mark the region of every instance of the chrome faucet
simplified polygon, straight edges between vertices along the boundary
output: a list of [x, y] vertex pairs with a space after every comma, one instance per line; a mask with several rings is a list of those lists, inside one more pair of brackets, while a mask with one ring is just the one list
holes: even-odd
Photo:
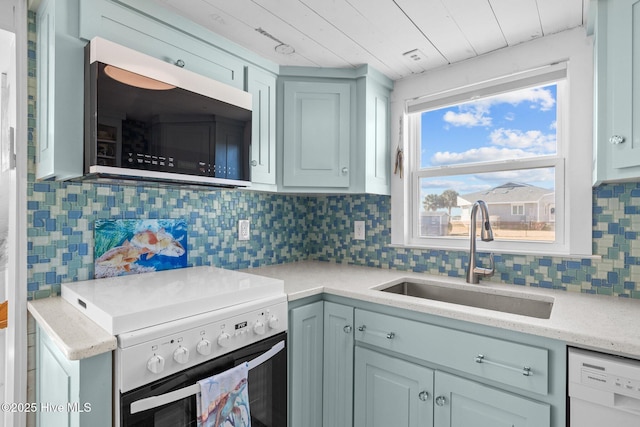
[[482, 200], [478, 200], [473, 205], [471, 210], [470, 227], [470, 246], [469, 261], [466, 273], [466, 283], [478, 284], [481, 278], [494, 276], [495, 268], [493, 254], [490, 254], [490, 268], [484, 268], [476, 266], [476, 217], [478, 208], [480, 208], [482, 216], [482, 222], [481, 237], [482, 241], [493, 241], [493, 234], [489, 219], [489, 215], [486, 203]]

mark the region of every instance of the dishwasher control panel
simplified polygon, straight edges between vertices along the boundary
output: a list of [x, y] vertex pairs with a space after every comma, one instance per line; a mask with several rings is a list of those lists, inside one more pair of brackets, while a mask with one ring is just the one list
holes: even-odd
[[599, 390], [612, 392], [640, 399], [640, 361], [581, 349], [569, 348], [569, 395], [579, 386], [587, 387]]

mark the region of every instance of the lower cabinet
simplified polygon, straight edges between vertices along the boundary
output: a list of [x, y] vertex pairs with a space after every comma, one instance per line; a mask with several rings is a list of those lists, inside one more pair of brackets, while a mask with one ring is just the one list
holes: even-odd
[[508, 393], [459, 377], [438, 371], [435, 375], [435, 390], [433, 402], [435, 406], [434, 417], [434, 425], [440, 427], [462, 427], [466, 426], [483, 427], [510, 426], [515, 427], [550, 427], [550, 405], [533, 401], [529, 399]]
[[370, 303], [363, 310], [354, 299], [355, 306], [326, 301], [320, 301], [290, 309], [290, 426], [421, 427], [563, 427], [566, 420], [566, 344], [557, 341], [479, 325], [379, 307], [381, 312], [371, 310]]
[[367, 349], [357, 347], [355, 351], [354, 412], [354, 426], [359, 427], [428, 427], [433, 426], [433, 397], [434, 371], [425, 367], [392, 357]]
[[299, 427], [347, 427], [353, 425], [353, 354], [354, 348], [353, 325], [353, 307], [329, 302], [319, 301], [290, 310], [289, 343], [290, 358], [289, 369], [290, 386], [289, 391], [289, 425]]
[[111, 353], [105, 353], [82, 360], [68, 360], [44, 331], [37, 325], [36, 332], [36, 402], [38, 410], [36, 414], [36, 424], [41, 427], [84, 426], [108, 427], [112, 425], [112, 360]]

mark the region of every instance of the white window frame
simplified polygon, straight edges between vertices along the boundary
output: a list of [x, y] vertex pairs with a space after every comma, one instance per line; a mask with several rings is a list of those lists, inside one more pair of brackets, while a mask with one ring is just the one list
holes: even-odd
[[[396, 83], [391, 112], [401, 119], [392, 124], [392, 131], [399, 136], [397, 146], [404, 151], [404, 179], [395, 174], [392, 180], [392, 246], [438, 249], [468, 250], [468, 239], [440, 238], [416, 238], [418, 218], [416, 203], [421, 203], [417, 194], [418, 149], [414, 143], [419, 128], [416, 120], [410, 120], [409, 111], [423, 111], [427, 102], [446, 99], [459, 102], [456, 97], [467, 97], [475, 91], [510, 82], [517, 82], [547, 70], [565, 67], [567, 78], [562, 89], [566, 92], [559, 98], [558, 115], [562, 115], [562, 128], [558, 129], [558, 156], [510, 161], [508, 167], [515, 169], [554, 166], [556, 173], [556, 198], [555, 211], [556, 239], [555, 243], [543, 242], [509, 241], [478, 242], [478, 250], [502, 253], [535, 254], [585, 257], [592, 254], [591, 226], [592, 196], [591, 185], [593, 102], [593, 62], [592, 41], [587, 37], [583, 28], [579, 28], [518, 45], [429, 72], [417, 77]], [[443, 167], [436, 172], [432, 169], [433, 176], [460, 175], [465, 167], [456, 167], [454, 173]], [[470, 172], [492, 171], [496, 164], [468, 165]]]

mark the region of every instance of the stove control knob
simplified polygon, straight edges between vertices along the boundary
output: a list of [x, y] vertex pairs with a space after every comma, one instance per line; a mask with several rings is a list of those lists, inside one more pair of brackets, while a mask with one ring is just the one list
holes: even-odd
[[268, 323], [269, 328], [272, 329], [277, 329], [279, 324], [279, 319], [274, 315], [272, 315], [269, 320]]
[[211, 352], [211, 342], [205, 339], [204, 339], [197, 343], [196, 349], [199, 354], [206, 356], [210, 354]]
[[161, 373], [164, 369], [164, 367], [165, 361], [163, 357], [158, 355], [154, 355], [149, 359], [147, 363], [147, 367], [149, 371], [155, 374], [157, 374]]
[[183, 364], [187, 363], [187, 362], [189, 358], [189, 351], [187, 348], [180, 346], [174, 351], [173, 356], [174, 360], [178, 363]]
[[254, 332], [258, 335], [262, 335], [265, 334], [265, 326], [263, 322], [259, 320], [257, 320], [254, 325], [253, 328]]
[[222, 332], [218, 337], [217, 341], [220, 346], [225, 348], [230, 346], [230, 335], [224, 332]]

